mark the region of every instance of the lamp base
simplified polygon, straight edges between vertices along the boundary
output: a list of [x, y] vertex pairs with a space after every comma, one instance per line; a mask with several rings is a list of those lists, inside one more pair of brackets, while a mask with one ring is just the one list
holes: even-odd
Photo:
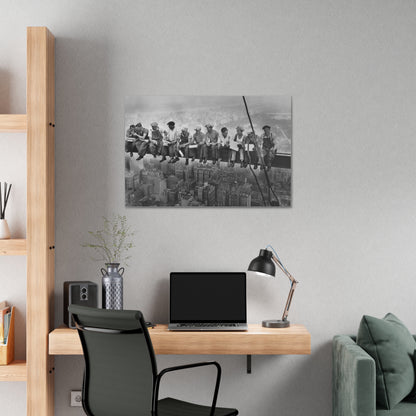
[[286, 320], [264, 320], [266, 321], [262, 321], [262, 326], [268, 328], [285, 328], [290, 326], [290, 322]]

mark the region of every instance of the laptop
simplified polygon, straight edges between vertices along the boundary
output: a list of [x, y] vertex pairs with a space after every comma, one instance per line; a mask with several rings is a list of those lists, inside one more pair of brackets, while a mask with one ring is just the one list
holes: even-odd
[[246, 278], [246, 273], [184, 273], [172, 272], [170, 276], [170, 322], [167, 329], [175, 331], [247, 331]]

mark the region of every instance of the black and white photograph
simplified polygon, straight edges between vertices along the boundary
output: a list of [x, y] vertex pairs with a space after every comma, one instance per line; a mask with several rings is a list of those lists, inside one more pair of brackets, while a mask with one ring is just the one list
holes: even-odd
[[127, 96], [125, 100], [125, 206], [131, 207], [291, 207], [292, 105], [292, 96]]

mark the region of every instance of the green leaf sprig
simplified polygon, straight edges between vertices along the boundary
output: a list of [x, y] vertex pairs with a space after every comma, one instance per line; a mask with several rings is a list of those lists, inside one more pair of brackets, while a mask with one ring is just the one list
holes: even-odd
[[103, 229], [96, 231], [87, 231], [93, 239], [94, 241], [82, 244], [82, 247], [91, 248], [97, 256], [91, 258], [96, 261], [103, 261], [106, 263], [123, 263], [127, 266], [127, 260], [132, 257], [127, 255], [127, 253], [134, 246], [132, 239], [135, 233], [127, 223], [127, 219], [126, 216], [114, 215], [111, 219], [103, 217]]

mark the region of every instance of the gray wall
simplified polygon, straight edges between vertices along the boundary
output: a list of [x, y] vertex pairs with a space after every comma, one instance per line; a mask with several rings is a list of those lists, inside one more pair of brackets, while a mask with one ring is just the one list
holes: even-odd
[[[416, 81], [415, 27], [416, 5], [415, 1], [309, 1], [166, 0], [146, 1], [0, 1], [0, 112], [25, 112], [25, 26], [47, 25], [56, 37], [56, 324], [62, 323], [62, 281], [88, 278], [99, 282], [99, 265], [92, 262], [79, 244], [87, 239], [87, 229], [97, 228], [101, 216], [116, 212], [127, 215], [138, 231], [134, 256], [125, 278], [125, 307], [142, 309], [149, 320], [167, 322], [167, 281], [170, 270], [243, 270], [260, 247], [272, 242], [293, 275], [300, 281], [290, 316], [292, 322], [305, 324], [312, 334], [312, 356], [253, 357], [253, 375], [245, 375], [245, 357], [215, 356], [223, 366], [224, 374], [219, 403], [238, 407], [242, 415], [331, 415], [331, 337], [339, 333], [355, 333], [363, 313], [381, 316], [390, 310], [402, 318], [412, 331], [416, 332], [414, 301], [416, 259], [415, 136]], [[128, 94], [243, 94], [291, 94], [294, 100], [293, 207], [289, 209], [227, 210], [124, 209], [123, 97]], [[273, 280], [249, 280], [249, 322], [279, 316], [289, 285], [285, 278]], [[60, 356], [56, 360], [56, 415], [82, 415], [82, 411], [68, 407], [70, 389], [81, 387], [82, 359]], [[8, 298], [20, 307], [20, 323], [24, 321], [24, 259], [1, 259], [1, 298]], [[162, 393], [205, 400], [213, 376], [197, 384], [181, 375], [178, 384], [169, 379]], [[0, 383], [0, 400], [8, 415], [24, 415], [24, 384]], [[0, 174], [10, 174], [24, 156], [20, 138], [2, 134], [1, 145], [7, 140], [16, 157], [11, 160], [1, 152]], [[158, 357], [160, 367], [206, 358], [204, 357]], [[25, 217], [12, 214], [14, 235], [24, 234]], [[24, 168], [14, 176], [24, 193]], [[23, 355], [24, 331], [20, 328], [18, 354]], [[20, 210], [17, 195], [9, 210]]]

